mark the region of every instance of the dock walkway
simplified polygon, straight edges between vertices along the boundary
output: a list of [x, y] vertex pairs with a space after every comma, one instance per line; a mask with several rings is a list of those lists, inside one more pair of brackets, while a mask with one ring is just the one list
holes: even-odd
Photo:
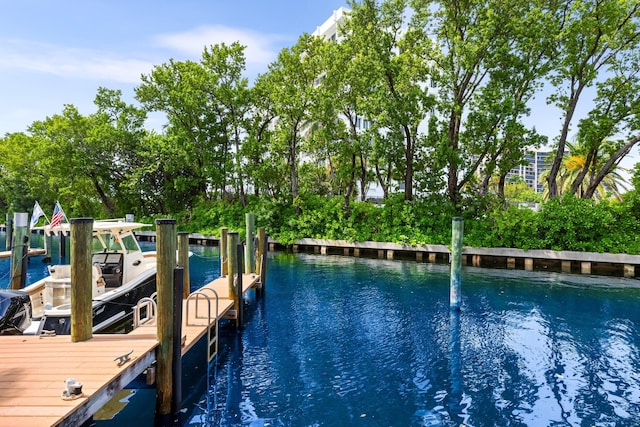
[[[127, 334], [94, 335], [89, 341], [73, 343], [70, 336], [39, 337], [35, 336], [0, 336], [0, 425], [28, 427], [55, 426], [77, 426], [84, 422], [141, 373], [155, 360], [158, 343], [154, 326], [142, 326]], [[205, 313], [208, 305], [205, 298], [183, 301], [183, 355], [189, 351], [197, 341], [207, 333], [208, 325], [201, 319], [194, 320], [196, 303], [200, 314]], [[215, 311], [215, 302], [211, 301], [211, 322], [230, 314], [234, 302], [229, 298], [227, 277], [221, 277], [202, 287], [215, 290], [219, 297], [217, 317]], [[74, 400], [63, 400], [62, 395], [67, 377], [82, 383], [83, 396]], [[259, 276], [243, 274], [243, 291], [259, 286]], [[130, 359], [119, 367], [117, 358], [132, 351]], [[191, 319], [186, 319], [187, 301], [191, 306], [189, 310]]]

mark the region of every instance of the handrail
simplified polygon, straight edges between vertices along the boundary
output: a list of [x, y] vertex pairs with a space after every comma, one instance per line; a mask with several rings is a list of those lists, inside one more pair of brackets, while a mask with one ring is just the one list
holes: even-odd
[[[157, 313], [157, 304], [153, 297], [155, 293], [150, 297], [144, 297], [140, 299], [134, 308], [134, 328], [141, 326], [149, 326], [156, 325]], [[141, 317], [142, 309], [146, 309], [145, 313], [146, 313], [145, 317]]]
[[[218, 325], [219, 303], [219, 298], [217, 293], [214, 289], [208, 288], [203, 288], [190, 294], [186, 300], [186, 324], [189, 326], [207, 326], [208, 343], [207, 348], [207, 360], [210, 362], [217, 355], [218, 349]], [[191, 323], [189, 314], [190, 300], [194, 300], [196, 305], [196, 311], [194, 319], [203, 319], [206, 317], [198, 315], [198, 301], [201, 296], [207, 300], [207, 324], [203, 325], [198, 323]], [[212, 337], [211, 306], [211, 297], [203, 291], [208, 291], [212, 292], [215, 298], [216, 305], [215, 318], [214, 322], [215, 326]]]

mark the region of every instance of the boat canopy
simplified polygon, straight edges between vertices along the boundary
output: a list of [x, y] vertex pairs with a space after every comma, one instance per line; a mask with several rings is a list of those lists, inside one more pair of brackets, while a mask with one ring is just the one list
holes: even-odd
[[[149, 224], [134, 222], [128, 222], [121, 220], [98, 220], [93, 222], [93, 233], [110, 233], [114, 235], [118, 235], [127, 232], [140, 228], [153, 226]], [[66, 232], [70, 230], [70, 223], [63, 223], [54, 227], [45, 226], [45, 232], [50, 235], [52, 234], [56, 234], [61, 231]]]

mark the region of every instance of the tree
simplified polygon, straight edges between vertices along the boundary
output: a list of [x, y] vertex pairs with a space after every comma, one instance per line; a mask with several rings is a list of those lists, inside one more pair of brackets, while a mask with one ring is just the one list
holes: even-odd
[[[538, 138], [520, 124], [520, 118], [528, 113], [526, 104], [533, 95], [542, 76], [547, 72], [551, 43], [554, 34], [550, 29], [553, 19], [544, 2], [518, 1], [511, 2], [474, 0], [464, 2], [444, 0], [421, 3], [420, 12], [429, 16], [427, 32], [434, 35], [439, 51], [430, 58], [434, 65], [434, 77], [437, 87], [438, 101], [437, 106], [438, 128], [429, 131], [438, 133], [440, 143], [439, 154], [447, 170], [447, 195], [456, 206], [460, 201], [460, 192], [482, 163], [486, 165], [485, 182], [493, 172], [501, 156], [511, 160], [502, 162], [502, 169], [522, 160], [522, 146]], [[461, 180], [461, 172], [466, 174]]]
[[274, 130], [271, 148], [271, 154], [285, 157], [289, 172], [290, 193], [293, 201], [298, 197], [299, 187], [299, 179], [298, 170], [304, 137], [311, 124], [313, 108], [317, 101], [319, 91], [316, 81], [322, 74], [322, 66], [321, 47], [324, 42], [319, 38], [304, 34], [292, 48], [285, 48], [280, 52], [276, 61], [269, 66], [269, 71], [263, 78], [274, 114], [277, 119], [274, 123]]
[[[362, 69], [364, 64], [368, 69], [363, 71], [367, 88], [359, 85], [358, 89], [364, 91], [364, 100], [361, 104], [366, 118], [373, 122], [374, 130], [381, 134], [372, 140], [391, 145], [374, 148], [378, 161], [375, 166], [379, 177], [384, 174], [380, 170], [389, 166], [395, 169], [386, 172], [387, 176], [402, 176], [405, 200], [412, 200], [414, 196], [414, 175], [416, 167], [420, 168], [425, 165], [416, 165], [416, 158], [422, 158], [422, 151], [430, 149], [420, 144], [425, 140], [419, 137], [419, 126], [428, 116], [433, 104], [433, 99], [426, 85], [430, 77], [430, 68], [427, 61], [433, 48], [431, 39], [425, 32], [428, 15], [424, 13], [409, 13], [409, 0], [385, 0], [378, 5], [375, 0], [365, 0], [360, 3], [351, 2], [352, 11], [344, 25], [344, 41]], [[387, 184], [382, 180], [381, 184], [384, 188]]]
[[[150, 74], [142, 76], [142, 84], [135, 89], [136, 97], [148, 111], [164, 111], [169, 122], [166, 132], [170, 141], [178, 146], [183, 154], [178, 157], [185, 161], [181, 168], [185, 177], [174, 183], [187, 195], [191, 195], [187, 204], [189, 207], [198, 196], [208, 198], [226, 195], [228, 178], [234, 175], [234, 167], [241, 163], [238, 157], [233, 157], [232, 152], [239, 153], [247, 108], [247, 80], [241, 76], [244, 66], [244, 47], [237, 43], [233, 43], [229, 46], [222, 44], [205, 48], [200, 63], [190, 61], [180, 62], [172, 60], [165, 64], [155, 67]], [[236, 190], [243, 192], [242, 176], [238, 175]]]
[[[640, 46], [640, 4], [634, 0], [575, 0], [566, 2], [558, 21], [564, 24], [558, 38], [557, 62], [550, 80], [556, 91], [548, 100], [559, 108], [563, 113], [562, 129], [558, 138], [555, 158], [547, 178], [550, 198], [559, 196], [558, 179], [570, 127], [579, 104], [586, 90], [596, 85], [598, 89], [596, 99], [586, 121], [581, 121], [579, 133], [581, 139], [589, 140], [591, 154], [572, 188], [576, 192], [593, 162], [593, 157], [598, 150], [598, 144], [606, 138], [613, 136], [611, 132], [620, 131], [620, 120], [624, 120], [627, 115], [623, 110], [635, 110], [637, 115], [638, 102], [637, 97], [638, 89], [637, 76], [638, 70], [637, 53]], [[588, 191], [592, 195], [598, 185], [595, 181], [604, 179], [611, 167], [623, 157], [640, 138], [637, 134], [618, 144], [618, 149], [604, 165]]]

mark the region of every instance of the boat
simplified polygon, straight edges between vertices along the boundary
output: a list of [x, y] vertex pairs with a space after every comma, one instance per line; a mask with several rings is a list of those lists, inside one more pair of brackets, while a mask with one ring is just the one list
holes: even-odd
[[[156, 255], [154, 251], [142, 252], [133, 230], [150, 226], [147, 224], [117, 220], [94, 221], [92, 243], [92, 301], [93, 333], [103, 333], [126, 332], [133, 327], [133, 309], [142, 298], [152, 297], [156, 290]], [[5, 309], [0, 310], [0, 334], [51, 335], [68, 335], [71, 331], [71, 265], [49, 265], [48, 276], [20, 290], [4, 290], [0, 298]], [[69, 223], [64, 223], [51, 228], [45, 228], [46, 233], [69, 232]]]

